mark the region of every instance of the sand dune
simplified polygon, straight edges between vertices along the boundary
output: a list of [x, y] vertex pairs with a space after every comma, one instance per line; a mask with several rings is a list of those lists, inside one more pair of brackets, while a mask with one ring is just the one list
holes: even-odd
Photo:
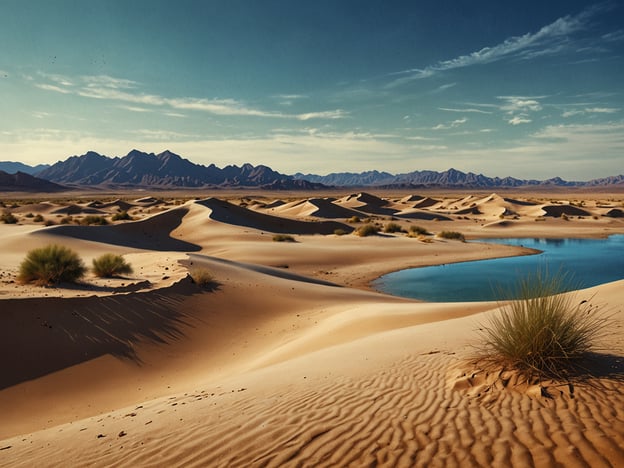
[[[383, 295], [368, 289], [368, 282], [383, 273], [400, 268], [527, 253], [514, 247], [433, 239], [425, 243], [402, 234], [372, 237], [321, 235], [353, 227], [337, 221], [372, 209], [381, 223], [391, 218], [407, 228], [414, 219], [434, 233], [444, 228], [434, 218], [453, 219], [452, 227], [470, 238], [487, 236], [593, 236], [624, 232], [624, 220], [600, 215], [620, 205], [582, 208], [591, 216], [567, 220], [544, 216], [542, 208], [572, 205], [477, 194], [459, 198], [379, 197], [358, 193], [338, 199], [315, 197], [249, 208], [213, 197], [171, 208], [151, 197], [130, 203], [166, 210], [143, 219], [104, 226], [70, 226], [0, 225], [0, 353], [7, 358], [0, 376], [0, 466], [418, 466], [619, 466], [624, 464], [624, 341], [619, 330], [624, 329], [624, 280], [577, 292], [578, 298], [604, 304], [614, 315], [614, 330], [592, 362], [593, 378], [572, 386], [543, 381], [540, 386], [479, 368], [470, 362], [479, 325], [498, 309], [496, 303], [426, 303]], [[19, 261], [30, 248], [53, 242], [73, 247], [87, 260], [108, 250], [122, 253], [136, 269], [129, 278], [101, 280], [88, 275], [84, 285], [41, 288], [13, 283]], [[203, 287], [192, 282], [186, 271], [195, 267], [210, 271], [215, 281]], [[297, 244], [276, 244], [266, 232], [297, 234]], [[122, 200], [106, 208], [122, 208]]]
[[354, 229], [346, 224], [331, 221], [309, 222], [294, 220], [263, 214], [243, 208], [223, 200], [212, 198], [196, 202], [212, 210], [209, 218], [225, 223], [249, 227], [257, 230], [268, 231], [274, 233], [309, 234], [331, 234], [337, 229], [342, 229], [349, 233]]

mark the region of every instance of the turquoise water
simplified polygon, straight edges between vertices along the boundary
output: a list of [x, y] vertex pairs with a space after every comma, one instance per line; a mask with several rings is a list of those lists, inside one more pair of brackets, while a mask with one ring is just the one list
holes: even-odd
[[512, 289], [519, 278], [538, 270], [547, 270], [552, 273], [562, 270], [571, 274], [575, 285], [581, 288], [589, 287], [617, 280], [624, 279], [624, 235], [613, 235], [606, 239], [484, 239], [477, 242], [495, 243], [528, 247], [542, 251], [540, 254], [508, 258], [476, 261], [402, 270], [385, 275], [374, 282], [373, 286], [378, 290], [391, 295], [413, 298], [431, 302], [453, 302], [498, 300], [496, 291]]

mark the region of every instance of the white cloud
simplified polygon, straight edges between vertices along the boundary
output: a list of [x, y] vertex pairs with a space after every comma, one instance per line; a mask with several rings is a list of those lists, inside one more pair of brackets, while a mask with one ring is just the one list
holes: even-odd
[[[91, 76], [80, 76], [81, 84], [74, 89], [71, 81], [60, 75], [41, 75], [57, 83], [61, 82], [62, 86], [45, 83], [38, 83], [34, 85], [41, 89], [66, 94], [72, 93], [86, 98], [119, 101], [146, 106], [169, 107], [178, 110], [187, 110], [205, 112], [217, 115], [228, 116], [247, 116], [273, 118], [305, 120], [316, 119], [337, 119], [344, 118], [349, 114], [342, 109], [298, 114], [289, 114], [252, 108], [239, 101], [232, 99], [211, 99], [190, 97], [176, 98], [171, 98], [155, 95], [132, 92], [140, 84], [131, 80], [116, 78], [105, 75]], [[126, 110], [139, 111], [137, 106], [127, 106]]]
[[515, 126], [517, 125], [524, 124], [532, 122], [532, 120], [528, 118], [524, 117], [516, 116], [508, 120], [508, 123]]
[[499, 96], [497, 98], [506, 102], [499, 108], [509, 114], [517, 112], [530, 112], [528, 111], [536, 112], [542, 110], [542, 106], [538, 100], [545, 96], [532, 97], [514, 96]]
[[67, 94], [71, 93], [71, 91], [65, 88], [50, 84], [35, 84], [35, 86], [41, 89], [48, 91], [59, 92], [57, 93]]
[[492, 112], [479, 109], [471, 108], [458, 109], [452, 108], [439, 108], [437, 109], [449, 112], [466, 113], [475, 113], [488, 114], [492, 114]]
[[153, 112], [151, 111], [153, 110], [142, 107], [132, 106], [123, 105], [119, 105], [118, 108], [125, 110], [126, 110], [133, 112], [142, 113]]
[[599, 107], [590, 107], [592, 108], [576, 109], [566, 111], [562, 113], [562, 117], [567, 118], [578, 115], [593, 114], [611, 114], [619, 112], [620, 110], [619, 108]]
[[465, 117], [464, 117], [460, 119], [457, 119], [447, 124], [439, 124], [433, 127], [432, 126], [432, 130], [446, 130], [450, 129], [455, 128], [466, 123], [469, 120]]
[[416, 68], [393, 74], [394, 75], [404, 75], [389, 83], [388, 87], [399, 86], [414, 80], [430, 77], [440, 72], [477, 65], [490, 63], [513, 57], [528, 59], [540, 56], [556, 54], [567, 48], [567, 43], [571, 35], [588, 27], [592, 16], [609, 8], [608, 5], [601, 4], [587, 9], [575, 16], [565, 16], [543, 27], [538, 32], [511, 37], [496, 45], [483, 48], [474, 52], [451, 59], [442, 61], [424, 68]]
[[327, 111], [306, 113], [296, 115], [296, 119], [304, 121], [318, 118], [323, 119], [341, 119], [346, 117], [349, 114], [343, 110], [338, 109], [338, 110]]

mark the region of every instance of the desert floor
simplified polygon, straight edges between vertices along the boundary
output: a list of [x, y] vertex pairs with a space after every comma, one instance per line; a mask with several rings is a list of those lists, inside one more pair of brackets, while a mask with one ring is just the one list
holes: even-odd
[[[553, 382], [521, 382], [515, 375], [483, 370], [471, 362], [480, 327], [500, 306], [496, 303], [427, 303], [380, 294], [369, 283], [382, 274], [404, 268], [532, 253], [520, 248], [440, 238], [441, 231], [460, 231], [469, 241], [486, 237], [601, 237], [624, 232], [624, 193], [404, 193], [394, 192], [317, 194], [197, 191], [190, 193], [65, 194], [56, 198], [2, 194], [3, 210], [16, 216], [16, 224], [0, 224], [0, 352], [4, 359], [0, 379], [0, 466], [624, 466], [624, 280], [573, 293], [581, 300], [590, 300], [613, 313], [613, 325], [593, 363], [594, 376], [572, 385]], [[93, 258], [108, 252], [121, 254], [135, 269], [125, 278], [101, 279], [89, 273], [81, 283], [44, 288], [16, 282], [20, 263], [31, 249], [54, 243], [72, 247], [89, 266]], [[431, 235], [410, 235], [406, 232], [382, 232], [390, 223], [426, 229]], [[379, 226], [380, 234], [361, 238], [352, 231], [367, 225]], [[196, 284], [189, 275], [208, 271], [213, 279], [206, 285]], [[112, 221], [113, 215], [124, 212], [133, 219]], [[291, 237], [292, 242], [275, 241], [278, 234]]]

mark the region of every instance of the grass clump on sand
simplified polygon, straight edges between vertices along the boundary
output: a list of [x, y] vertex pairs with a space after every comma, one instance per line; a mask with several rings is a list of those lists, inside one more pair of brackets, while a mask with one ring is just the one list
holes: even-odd
[[343, 229], [339, 228], [334, 230], [334, 234], [337, 236], [342, 236], [347, 234], [347, 231]]
[[133, 218], [129, 215], [127, 211], [123, 210], [119, 212], [114, 214], [111, 219], [113, 220], [111, 221], [128, 220], [132, 220]]
[[519, 281], [515, 291], [512, 291], [514, 299], [501, 305], [500, 311], [479, 329], [483, 341], [478, 347], [478, 359], [508, 369], [516, 369], [529, 379], [536, 377], [562, 379], [567, 377], [578, 361], [594, 348], [597, 340], [603, 336], [608, 329], [610, 318], [602, 312], [601, 307], [592, 305], [589, 301], [578, 301], [576, 295], [560, 293], [571, 289], [570, 276], [560, 271], [552, 276], [545, 272], [540, 271]]
[[63, 246], [55, 245], [50, 245], [45, 247], [36, 249], [29, 251], [26, 257], [20, 265], [18, 277], [18, 281], [25, 283], [34, 283], [40, 285], [50, 285], [62, 282], [74, 282], [83, 277], [86, 272], [86, 268], [84, 264], [77, 254], [70, 249]]
[[409, 232], [408, 235], [409, 237], [428, 236], [432, 234], [429, 232], [424, 228], [420, 226], [410, 226]]
[[384, 226], [384, 232], [386, 233], [390, 233], [405, 232], [401, 225], [397, 224], [399, 223], [390, 222]]
[[18, 221], [17, 217], [14, 216], [10, 211], [6, 210], [0, 215], [0, 219], [3, 223], [8, 224], [16, 224]]
[[459, 232], [455, 231], [442, 231], [436, 235], [438, 236], [438, 237], [446, 239], [455, 240], [459, 240], [463, 242], [465, 241], [465, 238], [463, 234]]
[[122, 256], [110, 253], [101, 255], [101, 256], [92, 260], [92, 271], [96, 276], [108, 278], [132, 273], [133, 271], [132, 266], [124, 260]]
[[273, 236], [272, 240], [276, 242], [296, 242], [295, 238], [293, 236], [284, 234], [277, 234]]
[[375, 225], [371, 224], [365, 224], [354, 231], [355, 234], [361, 237], [366, 237], [371, 235], [375, 235], [379, 232], [379, 228]]
[[208, 269], [201, 267], [193, 267], [189, 269], [189, 275], [193, 282], [198, 285], [204, 287], [213, 284], [215, 280], [213, 275]]
[[81, 220], [81, 224], [88, 225], [106, 225], [109, 223], [108, 222], [105, 217], [93, 215], [89, 215], [87, 216]]
[[352, 216], [351, 218], [347, 219], [347, 222], [350, 223], [360, 223], [361, 221], [361, 219], [357, 216]]

